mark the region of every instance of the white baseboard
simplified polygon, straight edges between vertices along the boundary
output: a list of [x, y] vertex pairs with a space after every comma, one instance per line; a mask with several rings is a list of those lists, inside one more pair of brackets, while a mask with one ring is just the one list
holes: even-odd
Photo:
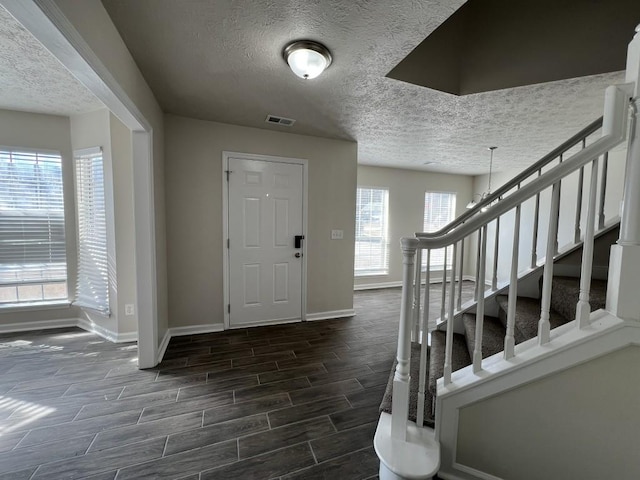
[[165, 353], [170, 341], [171, 337], [170, 329], [168, 328], [166, 331], [161, 343], [158, 349], [157, 356], [157, 364], [161, 363]]
[[343, 310], [327, 311], [323, 312], [307, 313], [306, 317], [306, 321], [315, 321], [331, 319], [348, 317], [355, 316], [355, 309], [345, 309]]
[[89, 332], [94, 333], [114, 343], [122, 343], [137, 342], [137, 332], [119, 333], [114, 332], [106, 328], [91, 322], [85, 319], [78, 318], [76, 325], [81, 328]]
[[137, 342], [137, 333], [133, 332], [118, 334], [98, 325], [93, 324], [85, 319], [75, 318], [60, 319], [37, 321], [6, 324], [0, 324], [0, 333], [10, 333], [73, 327], [77, 327], [106, 339], [115, 343]]
[[79, 326], [77, 318], [66, 318], [64, 319], [48, 320], [16, 323], [0, 324], [0, 333], [9, 333], [30, 331], [50, 329], [60, 328], [75, 327]]
[[[358, 284], [354, 285], [354, 291], [358, 291], [374, 289], [396, 288], [402, 286], [402, 281], [394, 281], [392, 282], [385, 282], [366, 284]], [[475, 281], [475, 277], [472, 275], [463, 275], [463, 281]], [[430, 284], [441, 283], [441, 278], [430, 278]], [[424, 278], [422, 283], [424, 285]]]
[[169, 334], [169, 338], [180, 336], [200, 334], [208, 333], [219, 332], [224, 330], [224, 325], [221, 323], [217, 324], [199, 325], [180, 327], [175, 327], [169, 328], [165, 337]]

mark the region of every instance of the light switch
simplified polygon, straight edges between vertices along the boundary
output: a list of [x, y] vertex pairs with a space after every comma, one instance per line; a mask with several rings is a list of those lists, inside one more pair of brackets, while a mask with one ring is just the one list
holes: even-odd
[[135, 311], [134, 310], [134, 305], [132, 304], [125, 304], [125, 315], [130, 316], [134, 315]]
[[332, 230], [331, 233], [331, 238], [332, 240], [336, 240], [343, 239], [343, 230]]

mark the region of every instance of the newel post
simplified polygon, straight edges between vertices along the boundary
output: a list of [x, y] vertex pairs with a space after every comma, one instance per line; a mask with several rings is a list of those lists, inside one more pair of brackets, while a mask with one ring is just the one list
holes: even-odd
[[630, 320], [640, 320], [640, 296], [637, 291], [637, 286], [640, 279], [640, 119], [638, 113], [640, 109], [640, 88], [639, 84], [640, 74], [640, 24], [636, 29], [636, 33], [628, 48], [626, 76], [626, 84], [633, 84], [631, 107], [632, 112], [631, 127], [628, 138], [628, 146], [619, 241], [611, 249], [606, 306], [607, 310], [619, 317]]
[[412, 306], [414, 266], [416, 251], [419, 241], [415, 238], [401, 238], [403, 257], [403, 282], [397, 353], [397, 363], [393, 383], [392, 412], [392, 419], [391, 434], [392, 438], [405, 441], [408, 417], [410, 374], [409, 376], [412, 323]]

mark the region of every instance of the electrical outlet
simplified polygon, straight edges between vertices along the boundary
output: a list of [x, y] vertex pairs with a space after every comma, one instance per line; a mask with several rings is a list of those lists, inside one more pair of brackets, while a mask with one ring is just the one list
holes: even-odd
[[125, 315], [129, 316], [133, 316], [135, 314], [134, 305], [135, 304], [125, 304]]
[[343, 239], [343, 230], [332, 230], [331, 233], [331, 239], [334, 240], [338, 240]]

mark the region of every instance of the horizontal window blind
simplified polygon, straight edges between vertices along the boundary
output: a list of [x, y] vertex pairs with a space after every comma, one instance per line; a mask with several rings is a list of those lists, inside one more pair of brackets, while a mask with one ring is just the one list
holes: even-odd
[[355, 251], [355, 276], [388, 274], [389, 255], [387, 230], [388, 226], [388, 190], [369, 188], [357, 188]]
[[103, 160], [102, 150], [97, 148], [74, 152], [76, 183], [76, 200], [78, 220], [78, 272], [76, 288], [76, 299], [74, 303], [79, 306], [95, 310], [105, 315], [109, 315], [109, 291], [107, 239]]
[[[448, 192], [425, 192], [423, 231], [428, 233], [438, 231], [449, 223], [455, 218], [456, 194]], [[432, 267], [443, 267], [445, 248], [432, 250], [430, 261]], [[450, 246], [447, 251], [447, 267], [451, 267], [452, 263], [452, 249]], [[426, 253], [422, 261], [423, 267], [426, 267]]]
[[[2, 291], [0, 303], [17, 303], [66, 298], [66, 280], [67, 276], [64, 209], [62, 175], [62, 163], [60, 154], [12, 150], [0, 147], [0, 287]], [[58, 288], [44, 288], [45, 283], [47, 287], [58, 283]], [[26, 297], [21, 292], [31, 291]], [[27, 284], [35, 288], [36, 294], [33, 288], [27, 289]]]

